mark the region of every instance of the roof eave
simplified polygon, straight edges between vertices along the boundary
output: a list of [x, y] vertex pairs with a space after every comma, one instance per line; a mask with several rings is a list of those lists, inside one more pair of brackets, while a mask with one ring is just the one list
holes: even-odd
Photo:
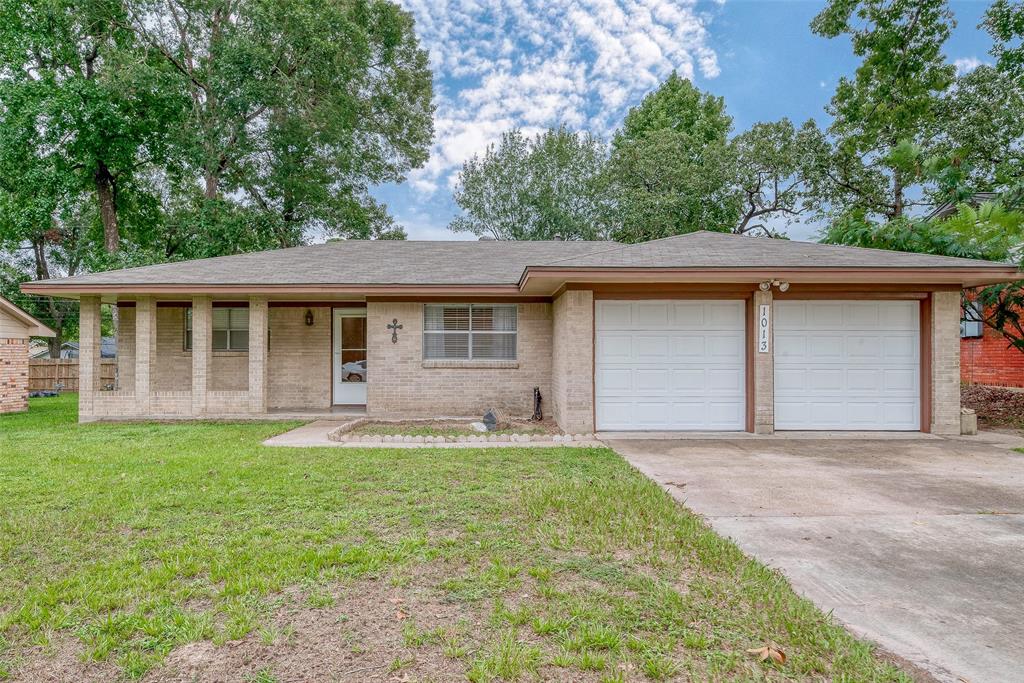
[[1024, 274], [1014, 266], [999, 266], [987, 265], [980, 267], [943, 267], [911, 268], [857, 267], [847, 268], [825, 267], [751, 268], [651, 268], [633, 267], [573, 268], [542, 266], [526, 268], [519, 282], [520, 289], [527, 294], [535, 294], [549, 289], [552, 282], [564, 283], [575, 282], [614, 283], [629, 282], [719, 283], [755, 282], [771, 279], [778, 279], [796, 283], [826, 284], [873, 284], [877, 283], [919, 285], [955, 284], [964, 287], [971, 287], [1003, 283], [1024, 278]]

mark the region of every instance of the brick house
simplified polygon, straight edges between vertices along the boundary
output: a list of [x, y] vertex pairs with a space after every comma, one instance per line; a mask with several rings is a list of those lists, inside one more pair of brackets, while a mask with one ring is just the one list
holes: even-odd
[[56, 333], [26, 312], [0, 296], [0, 414], [28, 410], [28, 391], [29, 355], [30, 338], [36, 336], [53, 337]]
[[981, 317], [973, 301], [968, 300], [965, 307], [961, 328], [961, 379], [963, 383], [1007, 387], [1024, 387], [1024, 352], [1010, 344], [1004, 335], [981, 322]]
[[[605, 242], [460, 242], [348, 241], [93, 274], [25, 284], [24, 291], [81, 300], [80, 415], [82, 420], [268, 417], [359, 410], [371, 416], [425, 417], [478, 415], [492, 405], [524, 417], [533, 413], [533, 389], [539, 388], [545, 410], [565, 431], [658, 430], [731, 430], [770, 433], [777, 429], [918, 430], [946, 434], [960, 431], [960, 289], [1019, 278], [1016, 267], [1000, 263], [700, 232], [634, 245]], [[100, 304], [120, 307], [119, 386], [101, 392], [98, 379]]]

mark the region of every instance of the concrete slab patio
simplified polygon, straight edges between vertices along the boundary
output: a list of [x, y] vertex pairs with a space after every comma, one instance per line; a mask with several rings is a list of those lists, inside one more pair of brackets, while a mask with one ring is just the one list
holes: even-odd
[[652, 440], [636, 439], [608, 440], [609, 444], [640, 470], [665, 487], [677, 499], [706, 518], [719, 533], [733, 538], [745, 551], [786, 574], [796, 589], [856, 632], [945, 681], [972, 682], [1019, 680], [1024, 670], [1024, 482], [1024, 456], [1009, 449], [1024, 444], [1020, 438], [991, 434], [961, 439], [786, 439]]

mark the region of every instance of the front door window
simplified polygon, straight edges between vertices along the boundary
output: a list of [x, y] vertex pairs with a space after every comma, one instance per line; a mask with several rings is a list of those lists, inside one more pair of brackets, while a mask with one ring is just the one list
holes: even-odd
[[340, 405], [366, 404], [366, 382], [368, 381], [366, 309], [344, 308], [346, 309], [334, 309], [333, 329], [334, 333], [334, 404]]

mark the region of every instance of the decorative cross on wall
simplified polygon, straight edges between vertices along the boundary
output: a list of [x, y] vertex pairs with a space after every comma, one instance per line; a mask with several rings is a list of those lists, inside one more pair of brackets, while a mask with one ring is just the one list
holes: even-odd
[[387, 324], [386, 328], [392, 331], [392, 338], [391, 340], [393, 344], [397, 344], [398, 339], [397, 335], [397, 331], [403, 329], [403, 325], [399, 324], [396, 317], [391, 323]]

